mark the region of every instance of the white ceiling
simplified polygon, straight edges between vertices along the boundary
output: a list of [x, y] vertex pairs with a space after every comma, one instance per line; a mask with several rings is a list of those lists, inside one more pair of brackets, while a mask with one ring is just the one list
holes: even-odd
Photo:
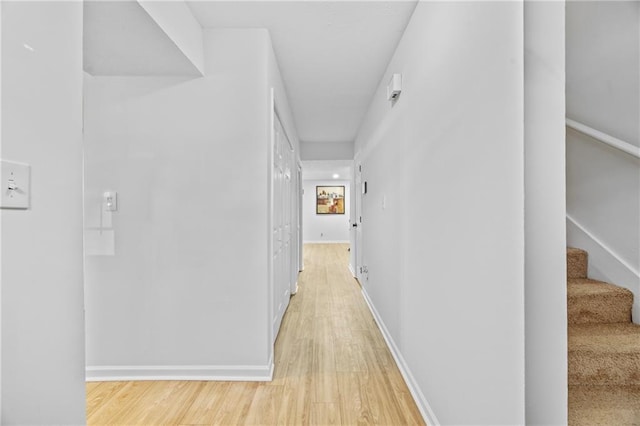
[[[351, 180], [353, 167], [353, 160], [314, 160], [312, 161], [302, 161], [303, 176], [302, 176], [303, 180]], [[338, 178], [333, 177], [334, 174], [338, 174]]]
[[267, 28], [270, 33], [295, 120], [299, 138], [303, 142], [353, 142], [359, 127], [381, 78], [417, 4], [417, 0], [363, 1], [221, 1], [195, 0], [187, 2], [196, 18], [204, 28]]
[[83, 69], [91, 75], [126, 75], [130, 76], [161, 75], [198, 76], [202, 75], [192, 63], [140, 5], [137, 1], [130, 0], [120, 1], [95, 1], [84, 2], [83, 57]]

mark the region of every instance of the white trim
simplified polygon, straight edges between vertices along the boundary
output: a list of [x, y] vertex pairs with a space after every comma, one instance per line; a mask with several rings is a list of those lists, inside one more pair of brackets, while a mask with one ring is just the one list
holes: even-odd
[[571, 128], [577, 131], [593, 138], [601, 142], [637, 158], [640, 158], [640, 148], [629, 143], [597, 130], [571, 119], [566, 118], [566, 125]]
[[583, 249], [589, 253], [588, 276], [594, 279], [611, 282], [619, 286], [626, 288], [634, 293], [633, 316], [634, 322], [638, 323], [640, 319], [640, 272], [626, 261], [610, 247], [589, 231], [573, 217], [567, 213], [567, 244]]
[[426, 400], [401, 353], [387, 329], [363, 286], [362, 293], [367, 304], [381, 332], [398, 367], [423, 418], [427, 425], [432, 426], [439, 426], [440, 424], [435, 414]]
[[[2, 370], [2, 342], [1, 334], [2, 326], [1, 316], [2, 294], [2, 282], [1, 277], [0, 280], [0, 424], [2, 420]], [[2, 4], [0, 1], [0, 82], [3, 80], [1, 79], [2, 73], [2, 53], [1, 43], [2, 39]], [[2, 97], [1, 95], [2, 91], [1, 84], [0, 85], [0, 153], [2, 146]], [[2, 244], [0, 244], [0, 277], [2, 276]], [[1, 228], [2, 218], [3, 214], [0, 211], [0, 235], [2, 235]], [[84, 121], [84, 115], [83, 117], [83, 123]], [[84, 85], [83, 88], [84, 91]]]
[[348, 240], [321, 240], [317, 241], [304, 241], [304, 244], [348, 244], [351, 242]]
[[273, 238], [274, 216], [274, 179], [273, 175], [275, 130], [275, 99], [274, 88], [270, 87], [269, 124], [269, 142], [267, 171], [268, 205], [267, 234], [268, 278], [267, 319], [266, 323], [268, 328], [268, 353], [270, 358], [273, 358], [275, 350], [275, 339], [273, 327], [275, 296], [274, 287], [275, 275], [274, 265]]
[[567, 214], [567, 219], [586, 235], [620, 263], [640, 280], [640, 272], [635, 269], [634, 267], [624, 260], [609, 247], [601, 241], [591, 233], [583, 226], [576, 221], [571, 215]]
[[293, 295], [297, 294], [299, 288], [299, 284], [297, 280], [294, 287], [294, 291], [290, 294]]
[[349, 263], [348, 268], [353, 277], [356, 278], [356, 275], [354, 271], [353, 267], [351, 263]]
[[216, 366], [204, 365], [170, 366], [159, 365], [155, 366], [86, 366], [86, 382], [101, 381], [141, 381], [164, 380], [199, 381], [272, 381], [274, 366], [273, 362], [265, 366]]

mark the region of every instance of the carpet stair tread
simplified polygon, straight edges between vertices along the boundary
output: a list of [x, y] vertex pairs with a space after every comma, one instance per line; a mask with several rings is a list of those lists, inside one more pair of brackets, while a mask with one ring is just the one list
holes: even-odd
[[576, 425], [640, 425], [640, 386], [618, 386], [582, 385], [569, 387], [569, 424]]
[[632, 323], [615, 323], [613, 324], [589, 324], [571, 325], [568, 329], [568, 341], [569, 351], [591, 351], [603, 353], [622, 353], [635, 352], [640, 358], [640, 325]]
[[571, 247], [567, 247], [567, 278], [587, 278], [588, 256], [587, 252], [581, 249]]
[[619, 323], [615, 324], [578, 324], [569, 326], [568, 332], [569, 385], [603, 385], [640, 386], [640, 325], [631, 323]]
[[595, 323], [613, 323], [630, 322], [633, 302], [633, 293], [626, 289], [609, 283], [583, 278], [568, 279], [567, 287], [568, 309], [568, 324]]
[[588, 279], [588, 252], [577, 248], [567, 247], [567, 300], [568, 344], [569, 426], [596, 425], [640, 425], [640, 325], [632, 323], [633, 292], [610, 283]]

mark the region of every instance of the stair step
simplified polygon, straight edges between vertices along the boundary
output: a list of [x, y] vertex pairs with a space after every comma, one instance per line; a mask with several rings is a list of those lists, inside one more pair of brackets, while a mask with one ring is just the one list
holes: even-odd
[[631, 323], [631, 314], [633, 302], [633, 293], [627, 289], [611, 284], [584, 278], [568, 279], [567, 289], [568, 309], [568, 324], [606, 323]]
[[569, 425], [636, 425], [640, 423], [640, 386], [569, 386], [569, 400], [568, 421]]
[[577, 248], [567, 247], [567, 278], [587, 278], [588, 257], [588, 253], [585, 251]]
[[618, 323], [616, 324], [578, 324], [569, 326], [568, 331], [568, 373], [569, 385], [607, 385], [640, 386], [640, 325], [631, 323]]

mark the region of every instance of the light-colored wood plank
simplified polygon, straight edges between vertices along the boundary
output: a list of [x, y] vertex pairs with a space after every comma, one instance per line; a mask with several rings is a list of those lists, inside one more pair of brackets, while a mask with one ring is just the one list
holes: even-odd
[[271, 383], [231, 382], [120, 382], [87, 384], [87, 421], [89, 425], [125, 425], [148, 424], [204, 425], [219, 424], [230, 425], [385, 424], [389, 425], [424, 424], [410, 393], [362, 296], [360, 287], [347, 270], [348, 245], [340, 244], [305, 245], [305, 271], [300, 275], [298, 294], [292, 297], [275, 345], [275, 364], [274, 379]]
[[105, 424], [126, 424], [123, 422], [128, 422], [128, 417], [135, 407], [138, 401], [144, 396], [146, 391], [152, 386], [152, 382], [120, 382], [120, 385], [116, 393], [105, 403], [94, 409], [92, 414], [87, 419], [88, 424], [104, 425]]
[[311, 423], [315, 425], [339, 425], [343, 424], [340, 415], [340, 411], [337, 404], [331, 403], [314, 403], [312, 407], [312, 412]]
[[111, 398], [122, 388], [123, 384], [122, 382], [94, 382], [92, 383], [88, 383], [86, 389], [86, 398], [87, 416], [90, 417], [102, 406], [106, 405]]
[[205, 382], [199, 393], [195, 398], [189, 409], [181, 420], [181, 424], [196, 425], [208, 425], [213, 424], [213, 419], [218, 415], [232, 385], [231, 382]]
[[230, 425], [239, 425], [245, 423], [251, 404], [255, 396], [259, 383], [242, 382], [238, 382], [232, 384], [219, 411], [213, 418], [211, 424]]
[[284, 386], [275, 386], [263, 385], [257, 389], [248, 412], [246, 420], [246, 424], [251, 425], [276, 425], [283, 395]]
[[360, 375], [357, 373], [344, 373], [338, 377], [340, 397], [341, 418], [344, 424], [373, 424], [367, 396], [360, 385]]

